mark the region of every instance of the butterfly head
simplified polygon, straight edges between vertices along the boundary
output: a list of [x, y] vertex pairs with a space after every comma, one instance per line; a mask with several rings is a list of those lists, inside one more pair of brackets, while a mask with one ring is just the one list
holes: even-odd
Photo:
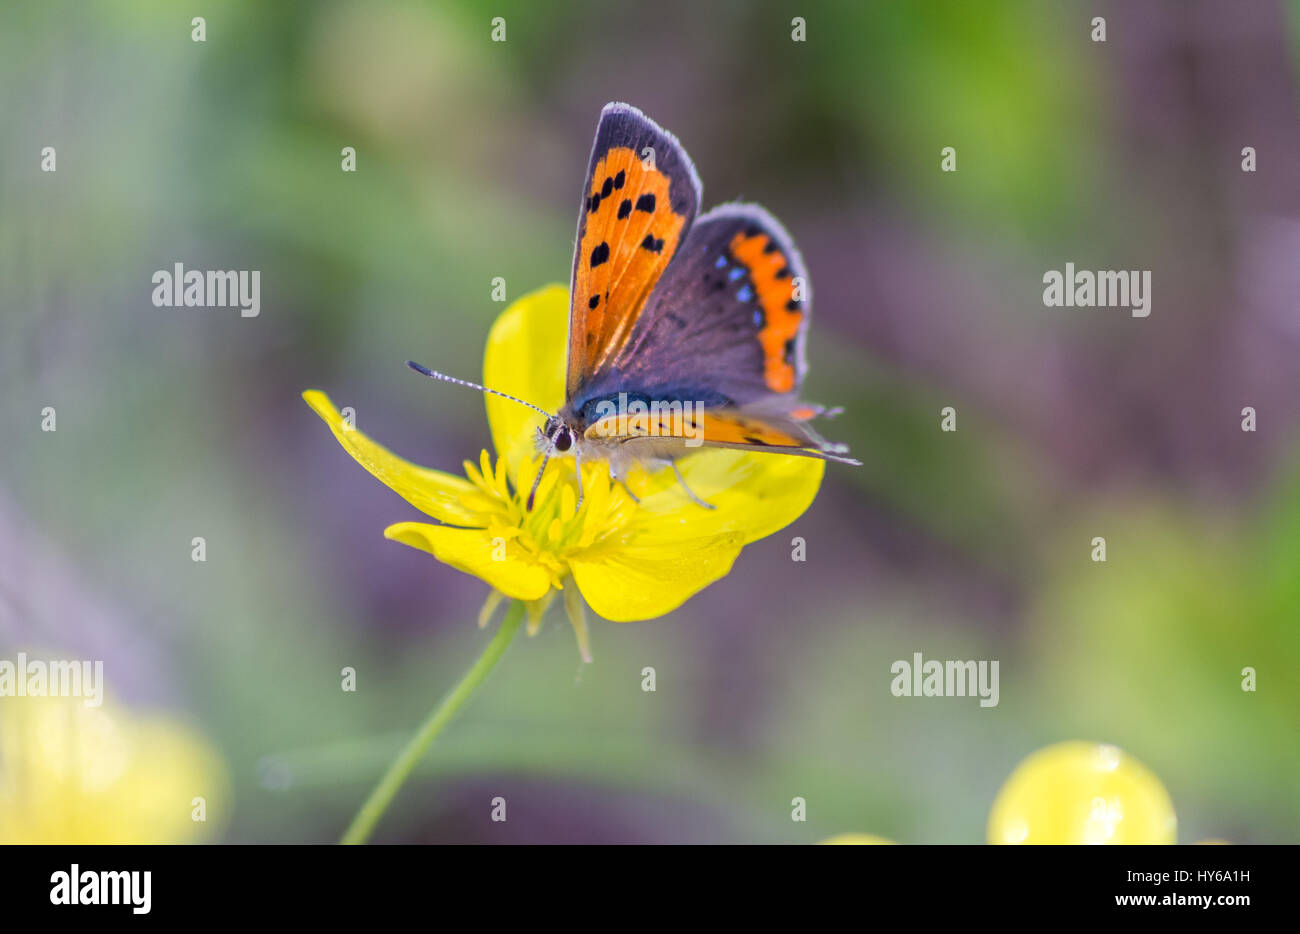
[[560, 415], [548, 415], [544, 426], [537, 428], [536, 443], [537, 450], [549, 454], [570, 452], [579, 439], [579, 432]]
[[539, 448], [546, 447], [551, 447], [555, 452], [564, 453], [572, 449], [576, 439], [576, 432], [558, 416], [549, 416], [544, 429], [539, 429]]

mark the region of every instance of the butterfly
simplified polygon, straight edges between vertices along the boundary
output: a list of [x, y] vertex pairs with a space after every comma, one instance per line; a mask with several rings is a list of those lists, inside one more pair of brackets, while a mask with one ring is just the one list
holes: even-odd
[[858, 465], [843, 445], [826, 441], [809, 426], [810, 419], [839, 412], [799, 401], [798, 395], [807, 367], [805, 349], [812, 291], [802, 259], [782, 225], [757, 204], [729, 203], [698, 214], [703, 188], [692, 162], [678, 140], [633, 106], [610, 102], [600, 114], [583, 190], [571, 278], [565, 402], [556, 414], [518, 398], [407, 362], [423, 375], [502, 396], [535, 409], [547, 418], [536, 439], [544, 457], [527, 500], [529, 510], [545, 467], [554, 454], [607, 461], [612, 479], [621, 483], [630, 467], [671, 468], [688, 496], [701, 507], [713, 508], [688, 488], [676, 461], [702, 446], [820, 458]]

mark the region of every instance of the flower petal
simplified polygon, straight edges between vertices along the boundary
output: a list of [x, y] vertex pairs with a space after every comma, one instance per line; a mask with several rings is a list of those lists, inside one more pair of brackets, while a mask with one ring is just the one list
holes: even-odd
[[[552, 285], [528, 294], [511, 304], [497, 319], [488, 336], [484, 362], [484, 385], [516, 397], [554, 413], [563, 405], [569, 309], [568, 289], [561, 285]], [[545, 424], [542, 416], [522, 405], [488, 393], [485, 397], [492, 437], [498, 456], [505, 458], [511, 478], [515, 480], [517, 466], [522, 460], [536, 455], [536, 430]]]
[[716, 508], [709, 511], [692, 502], [681, 487], [671, 469], [662, 470], [635, 489], [644, 494], [637, 518], [638, 524], [679, 528], [693, 536], [712, 533], [739, 532], [744, 544], [750, 544], [794, 522], [813, 503], [825, 471], [825, 461], [815, 458], [778, 454], [713, 449], [694, 452], [678, 462], [685, 481], [695, 494]]
[[670, 469], [637, 477], [632, 487], [645, 494], [626, 530], [569, 557], [573, 576], [594, 612], [616, 622], [653, 618], [671, 612], [704, 587], [727, 574], [743, 546], [772, 533], [797, 519], [813, 501], [824, 473], [825, 463], [818, 459], [717, 449], [694, 453], [681, 461], [682, 474], [693, 491], [716, 508], [707, 510], [689, 499]]
[[337, 440], [357, 462], [378, 479], [424, 513], [452, 525], [476, 527], [484, 524], [481, 514], [465, 506], [460, 498], [478, 492], [473, 484], [460, 477], [413, 464], [396, 456], [355, 429], [346, 427], [342, 417], [325, 394], [316, 390], [303, 392], [303, 398], [330, 428]]
[[672, 611], [705, 587], [723, 577], [729, 572], [743, 545], [742, 533], [734, 531], [702, 536], [683, 537], [676, 528], [659, 523], [653, 528], [639, 532], [628, 542], [619, 541], [598, 545], [570, 557], [569, 563], [575, 581], [593, 611], [610, 621], [623, 622], [654, 618]]
[[515, 541], [503, 539], [496, 543], [487, 530], [453, 528], [426, 523], [404, 522], [389, 526], [384, 533], [385, 537], [428, 552], [441, 561], [457, 569], [478, 577], [507, 596], [522, 600], [536, 600], [546, 594], [553, 584], [549, 570], [534, 562], [530, 554]]

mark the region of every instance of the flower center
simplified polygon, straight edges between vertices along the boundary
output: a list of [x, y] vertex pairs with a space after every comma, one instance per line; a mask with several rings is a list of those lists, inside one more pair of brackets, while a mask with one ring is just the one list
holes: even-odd
[[466, 461], [466, 474], [489, 502], [465, 503], [471, 507], [483, 511], [491, 534], [516, 539], [520, 545], [548, 564], [555, 563], [557, 572], [563, 570], [562, 559], [572, 551], [586, 548], [620, 532], [636, 505], [622, 486], [611, 482], [608, 467], [602, 462], [584, 464], [582, 470], [582, 503], [578, 502], [577, 462], [570, 458], [552, 458], [538, 486], [532, 510], [526, 508], [527, 496], [541, 462], [541, 457], [522, 462], [519, 466], [517, 484], [510, 483], [503, 458], [498, 458], [494, 468], [486, 451], [481, 454], [479, 470]]

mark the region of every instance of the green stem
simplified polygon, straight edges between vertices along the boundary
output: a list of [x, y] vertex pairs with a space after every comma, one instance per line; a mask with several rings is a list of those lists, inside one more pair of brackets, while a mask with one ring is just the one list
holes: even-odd
[[424, 723], [403, 749], [357, 813], [341, 839], [341, 844], [362, 844], [366, 842], [403, 784], [435, 739], [479, 686], [502, 656], [520, 627], [524, 612], [524, 603], [513, 601], [498, 631], [483, 653], [458, 684], [431, 713]]

